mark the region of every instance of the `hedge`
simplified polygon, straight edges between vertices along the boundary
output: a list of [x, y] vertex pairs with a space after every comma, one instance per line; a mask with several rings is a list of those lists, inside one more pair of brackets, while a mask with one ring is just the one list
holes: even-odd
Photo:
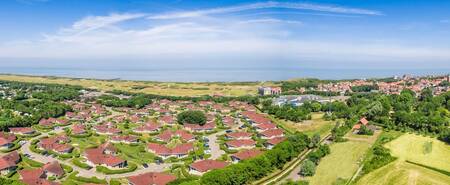
[[113, 170], [103, 166], [98, 166], [96, 167], [96, 171], [99, 172], [106, 174], [121, 174], [131, 172], [136, 170], [137, 169], [137, 165], [133, 163], [129, 163], [127, 168], [125, 169], [123, 169]]
[[19, 145], [20, 140], [15, 140], [17, 141], [13, 142], [13, 147], [6, 149], [0, 151], [0, 152], [4, 153], [8, 153], [15, 150], [19, 149], [21, 147], [20, 143]]
[[85, 163], [81, 162], [79, 158], [74, 158], [72, 161], [73, 164], [81, 168], [88, 170], [92, 168], [92, 167]]
[[86, 183], [103, 184], [107, 184], [107, 181], [103, 179], [99, 179], [95, 177], [89, 178], [78, 176], [77, 177], [78, 172], [73, 172], [68, 178], [73, 180]]
[[22, 155], [21, 157], [22, 161], [23, 161], [32, 167], [34, 167], [38, 168], [43, 166], [44, 164], [33, 160], [28, 158], [29, 157], [26, 157]]

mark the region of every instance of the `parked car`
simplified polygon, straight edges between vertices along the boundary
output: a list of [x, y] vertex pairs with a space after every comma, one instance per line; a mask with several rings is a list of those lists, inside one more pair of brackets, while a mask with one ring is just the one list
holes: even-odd
[[234, 132], [231, 130], [227, 130], [224, 132], [229, 133]]
[[144, 163], [141, 165], [145, 168], [148, 168], [148, 164]]

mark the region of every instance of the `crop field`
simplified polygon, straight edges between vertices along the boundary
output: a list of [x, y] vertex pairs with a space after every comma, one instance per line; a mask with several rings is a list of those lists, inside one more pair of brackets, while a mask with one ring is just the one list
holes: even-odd
[[78, 85], [83, 87], [96, 89], [104, 91], [119, 90], [140, 93], [174, 96], [190, 96], [213, 95], [233, 96], [254, 95], [257, 93], [257, 88], [262, 85], [267, 86], [278, 86], [271, 82], [232, 82], [228, 83], [224, 82], [198, 83], [159, 82], [145, 81], [108, 80], [83, 79], [77, 78], [48, 77], [13, 75], [0, 75], [0, 80], [14, 81], [38, 83], [46, 83], [61, 84]]
[[385, 147], [389, 148], [393, 156], [397, 157], [401, 160], [405, 161], [406, 160], [436, 168], [447, 171], [450, 171], [450, 146], [434, 138], [427, 137], [411, 134], [404, 134], [398, 138], [386, 144]]
[[419, 166], [405, 162], [405, 161], [398, 160], [376, 170], [361, 178], [356, 184], [357, 185], [414, 185], [448, 185], [450, 181], [450, 176], [445, 175], [441, 173]]

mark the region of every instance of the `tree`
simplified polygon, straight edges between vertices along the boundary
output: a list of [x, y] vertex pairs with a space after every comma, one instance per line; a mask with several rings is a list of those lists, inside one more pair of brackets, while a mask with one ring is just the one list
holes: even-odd
[[177, 119], [180, 124], [188, 123], [192, 124], [196, 124], [203, 125], [206, 123], [206, 118], [205, 114], [201, 111], [196, 111], [188, 110], [190, 111], [185, 111], [177, 115]]
[[310, 160], [309, 159], [305, 161], [302, 164], [299, 174], [303, 176], [313, 176], [315, 173], [316, 168], [316, 164]]
[[309, 148], [312, 148], [317, 147], [320, 142], [320, 134], [316, 133], [317, 134], [314, 134], [309, 145]]

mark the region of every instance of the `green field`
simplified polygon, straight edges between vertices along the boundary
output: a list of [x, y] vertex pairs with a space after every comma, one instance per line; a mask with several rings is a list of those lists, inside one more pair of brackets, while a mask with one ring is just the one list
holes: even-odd
[[330, 185], [334, 183], [338, 178], [346, 179], [350, 179], [359, 167], [359, 162], [371, 145], [367, 142], [355, 141], [349, 141], [341, 143], [336, 143], [331, 145], [331, 154], [330, 154], [322, 159], [317, 167], [316, 174], [312, 177], [304, 179], [309, 181], [311, 185]]
[[429, 169], [412, 164], [399, 160], [396, 161], [385, 166], [370, 173], [359, 180], [355, 185], [448, 185], [450, 182], [450, 176], [445, 175]]
[[399, 160], [405, 161], [406, 160], [425, 165], [448, 171], [450, 171], [450, 146], [436, 139], [412, 134], [404, 134], [398, 138], [384, 145], [391, 150], [392, 155], [399, 158]]
[[298, 123], [290, 121], [277, 119], [275, 118], [277, 123], [282, 125], [284, 128], [288, 129], [293, 132], [298, 131], [300, 131], [311, 137], [313, 135], [317, 133], [323, 137], [327, 135], [331, 129], [335, 126], [335, 121], [327, 121], [322, 118], [323, 117], [323, 113], [312, 113], [312, 119], [301, 122], [298, 122]]
[[272, 82], [232, 82], [228, 83], [224, 82], [198, 83], [161, 82], [141, 81], [113, 80], [104, 80], [86, 79], [74, 78], [52, 77], [29, 76], [21, 75], [0, 75], [0, 80], [15, 81], [23, 82], [44, 83], [78, 85], [83, 87], [96, 89], [104, 91], [119, 90], [140, 93], [174, 96], [190, 96], [213, 95], [233, 96], [256, 95], [258, 87], [263, 85], [266, 86], [278, 86]]

